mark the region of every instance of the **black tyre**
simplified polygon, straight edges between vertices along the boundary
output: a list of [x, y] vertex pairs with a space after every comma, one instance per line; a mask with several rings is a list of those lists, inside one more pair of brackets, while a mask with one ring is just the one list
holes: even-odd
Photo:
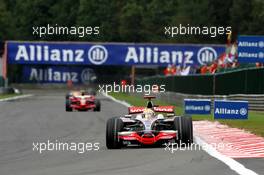
[[190, 116], [183, 116], [182, 119], [182, 141], [187, 144], [189, 144], [193, 143], [193, 130], [192, 117]]
[[66, 100], [68, 100], [71, 96], [71, 94], [69, 93], [67, 94], [66, 95]]
[[101, 109], [101, 104], [99, 100], [95, 100], [95, 102], [96, 108], [95, 106], [94, 111], [100, 111]]
[[175, 117], [174, 122], [174, 124], [173, 129], [177, 131], [178, 135], [177, 133], [178, 137], [178, 140], [175, 142], [179, 143], [182, 139], [182, 132], [181, 121], [182, 117]]
[[117, 149], [122, 147], [122, 143], [118, 138], [118, 132], [122, 131], [123, 127], [123, 123], [121, 119], [117, 117], [112, 118], [108, 119], [106, 127], [106, 145], [108, 149]]
[[183, 116], [179, 117], [176, 117], [174, 120], [174, 129], [178, 131], [178, 138], [177, 142], [180, 143], [178, 142], [184, 143], [188, 145], [192, 143], [193, 143], [193, 132], [192, 117], [188, 116]]
[[70, 100], [66, 99], [65, 109], [67, 112], [71, 112], [72, 110], [72, 108], [70, 106]]

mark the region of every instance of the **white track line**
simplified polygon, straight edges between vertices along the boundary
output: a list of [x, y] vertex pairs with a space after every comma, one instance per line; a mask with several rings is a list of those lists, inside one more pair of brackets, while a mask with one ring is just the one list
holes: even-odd
[[102, 92], [102, 95], [108, 98], [109, 98], [115, 102], [123, 105], [127, 107], [130, 107], [132, 105], [130, 104], [125, 101], [117, 100], [117, 99], [111, 96], [106, 93]]
[[255, 172], [249, 169], [248, 169], [243, 165], [235, 160], [220, 153], [210, 145], [205, 142], [201, 139], [199, 137], [195, 136], [194, 139], [197, 144], [202, 145], [204, 146], [202, 147], [206, 149], [202, 149], [205, 151], [210, 155], [221, 161], [226, 164], [226, 165], [230, 167], [230, 169], [234, 170], [236, 172], [241, 175], [258, 175]]
[[[210, 145], [198, 137], [196, 136], [194, 136], [194, 141], [198, 144], [203, 146], [205, 152], [206, 152], [213, 157], [221, 161], [225, 164], [232, 170], [241, 175], [258, 175], [257, 173], [249, 169], [248, 169], [243, 165], [237, 161], [220, 153]], [[127, 107], [131, 106], [130, 104], [124, 101], [117, 100], [117, 99], [105, 93], [102, 93], [102, 95], [108, 98], [109, 98], [115, 102], [123, 105]]]
[[32, 94], [27, 94], [29, 95], [21, 95], [13, 97], [6, 98], [2, 99], [0, 99], [0, 102], [4, 102], [12, 100], [22, 99], [23, 98], [27, 98], [33, 96]]

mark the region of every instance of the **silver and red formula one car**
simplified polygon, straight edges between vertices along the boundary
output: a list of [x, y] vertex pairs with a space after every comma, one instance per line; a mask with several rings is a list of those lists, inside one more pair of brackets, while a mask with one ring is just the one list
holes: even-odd
[[193, 141], [193, 129], [192, 120], [191, 116], [176, 116], [174, 113], [174, 106], [159, 106], [153, 105], [152, 98], [156, 98], [153, 96], [145, 96], [144, 98], [148, 99], [147, 106], [145, 107], [137, 107], [133, 106], [128, 108], [129, 114], [119, 117], [115, 117], [111, 118], [107, 121], [106, 130], [106, 145], [108, 149], [115, 149], [131, 145], [161, 145], [165, 143], [180, 143], [191, 144]]
[[67, 112], [74, 111], [72, 110], [79, 111], [86, 111], [90, 110], [95, 111], [100, 111], [101, 109], [101, 105], [99, 100], [97, 99], [96, 98], [94, 93], [90, 93], [87, 91], [75, 91], [68, 93], [66, 96], [66, 101], [65, 108]]

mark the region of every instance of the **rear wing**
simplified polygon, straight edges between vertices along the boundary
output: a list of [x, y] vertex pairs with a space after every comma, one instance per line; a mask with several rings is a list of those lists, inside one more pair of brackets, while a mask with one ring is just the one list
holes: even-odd
[[[153, 108], [154, 112], [170, 113], [174, 113], [174, 106], [154, 106]], [[133, 106], [128, 108], [128, 113], [131, 114], [143, 113], [146, 108], [145, 107], [141, 107]]]
[[174, 106], [158, 106], [153, 108], [155, 112], [171, 113], [174, 113]]
[[128, 107], [128, 113], [131, 114], [143, 113], [145, 109], [145, 107], [141, 107], [131, 106], [133, 107]]
[[144, 95], [144, 99], [149, 99], [147, 100], [155, 99], [157, 97], [149, 95]]

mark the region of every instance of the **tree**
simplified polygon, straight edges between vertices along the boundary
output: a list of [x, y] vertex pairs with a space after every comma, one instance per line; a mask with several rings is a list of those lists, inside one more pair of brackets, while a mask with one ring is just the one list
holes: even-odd
[[119, 33], [122, 40], [122, 41], [131, 42], [138, 42], [142, 41], [144, 37], [141, 32], [142, 26], [142, 20], [143, 8], [140, 6], [135, 2], [130, 2], [132, 3], [128, 3], [123, 7], [121, 16], [120, 17]]
[[11, 15], [9, 11], [7, 9], [6, 4], [4, 0], [0, 0], [0, 27], [1, 25], [0, 30], [0, 42], [1, 40], [5, 40], [9, 38], [10, 38], [11, 34], [10, 31], [12, 27], [12, 23], [10, 22], [11, 20]]
[[171, 25], [172, 25], [171, 20], [177, 13], [177, 8], [178, 6], [177, 1], [173, 0], [162, 1], [158, 0], [154, 0], [147, 4], [146, 8], [147, 9], [143, 11], [143, 18], [142, 23], [143, 27], [142, 32], [146, 38], [146, 40], [151, 42], [162, 41], [166, 41], [166, 38], [164, 34], [164, 27]]
[[[179, 24], [193, 26], [232, 26], [233, 33], [246, 34], [264, 34], [263, 24], [264, 14], [264, 4], [263, 0], [252, 0], [248, 1], [234, 0], [225, 1], [219, 0], [168, 0], [164, 1], [158, 0], [128, 0], [124, 1], [116, 0], [76, 0], [78, 1], [66, 0], [62, 1], [56, 0], [26, 0], [22, 1], [14, 0], [0, 0], [0, 21], [1, 25], [0, 32], [0, 39], [31, 40], [71, 40], [117, 42], [123, 41], [130, 42], [167, 42], [190, 43], [224, 43], [225, 36], [213, 38], [209, 37], [196, 35], [180, 36], [172, 38], [166, 37], [164, 27], [167, 26], [179, 26]], [[100, 26], [100, 35], [92, 35], [81, 38], [77, 36], [65, 35], [55, 36], [57, 35], [47, 35], [41, 38], [33, 34], [32, 26], [47, 26], [47, 24], [70, 27], [73, 26], [91, 27]]]
[[264, 35], [264, 27], [263, 29], [264, 21], [264, 1], [262, 0], [253, 0], [252, 5], [253, 6], [252, 11], [250, 15], [252, 16], [252, 19], [250, 23], [250, 33], [254, 35]]
[[[64, 1], [59, 1], [49, 8], [48, 12], [51, 16], [50, 24], [54, 26], [55, 25], [66, 27], [76, 26], [76, 20], [78, 16], [78, 14], [79, 2], [77, 1], [73, 3], [73, 1], [71, 0], [62, 0]], [[53, 35], [52, 40], [76, 40], [76, 38], [75, 36], [67, 35], [60, 35], [56, 36], [54, 36]]]
[[117, 25], [118, 20], [116, 15], [118, 12], [117, 10], [118, 0], [112, 0], [114, 1], [108, 0], [80, 0], [80, 5], [78, 10], [77, 25], [82, 26], [93, 26], [91, 27], [99, 26], [100, 28], [100, 34], [96, 36], [92, 36], [88, 38], [83, 38], [83, 40], [100, 41], [117, 41], [118, 38]]
[[52, 17], [52, 16], [49, 12], [49, 8], [57, 1], [51, 0], [37, 0], [33, 1], [29, 0], [25, 0], [23, 1], [16, 1], [18, 2], [14, 4], [14, 10], [12, 14], [12, 23], [13, 23], [15, 27], [13, 32], [11, 33], [13, 34], [15, 39], [20, 40], [33, 40], [31, 39], [40, 40], [49, 40], [51, 36], [46, 36], [42, 38], [36, 35], [33, 35], [33, 27], [40, 26], [47, 26], [47, 24], [51, 23]]
[[237, 0], [233, 0], [233, 4], [231, 8], [230, 9], [230, 23], [232, 26], [233, 31], [240, 34], [244, 33], [245, 34], [249, 34], [250, 32], [250, 24], [252, 20], [251, 14], [252, 10], [252, 1], [245, 1]]

